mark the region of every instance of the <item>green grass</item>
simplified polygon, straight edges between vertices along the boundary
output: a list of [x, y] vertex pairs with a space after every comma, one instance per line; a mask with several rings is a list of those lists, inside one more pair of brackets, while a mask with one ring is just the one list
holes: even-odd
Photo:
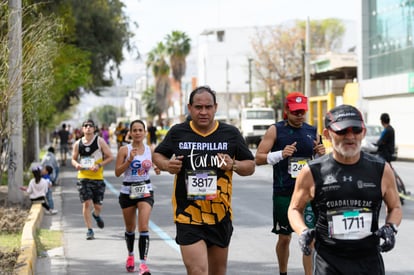
[[47, 150], [43, 148], [40, 150], [39, 156], [39, 160], [42, 160], [44, 156], [47, 152]]
[[[38, 256], [44, 251], [45, 251], [62, 246], [62, 240], [63, 232], [59, 230], [37, 229], [35, 238]], [[4, 252], [4, 253], [12, 251], [19, 248], [21, 244], [21, 233], [0, 233], [0, 251]]]
[[8, 180], [7, 173], [5, 172], [2, 173], [1, 181], [0, 185], [8, 185]]
[[0, 251], [4, 252], [4, 253], [13, 251], [15, 249], [20, 247], [21, 243], [21, 233], [1, 233], [0, 236]]
[[38, 255], [40, 255], [45, 251], [62, 246], [62, 240], [63, 232], [60, 230], [58, 230], [38, 229], [36, 232], [35, 240], [36, 240], [37, 251]]

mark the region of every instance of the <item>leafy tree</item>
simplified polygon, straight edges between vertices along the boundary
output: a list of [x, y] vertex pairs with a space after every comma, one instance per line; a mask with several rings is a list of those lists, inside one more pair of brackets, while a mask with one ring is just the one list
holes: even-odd
[[154, 88], [155, 92], [156, 104], [160, 121], [162, 120], [162, 114], [164, 110], [167, 110], [170, 94], [170, 82], [169, 78], [170, 68], [166, 60], [167, 56], [167, 50], [165, 46], [162, 42], [159, 42], [156, 47], [151, 50], [148, 54], [147, 61], [146, 63], [148, 68], [151, 67], [152, 71], [155, 81], [155, 86]]
[[[130, 49], [129, 39], [134, 35], [129, 30], [128, 19], [124, 14], [122, 10], [125, 6], [121, 0], [90, 0], [86, 1], [80, 0], [70, 0], [71, 5], [75, 19], [75, 40], [72, 42], [79, 48], [88, 51], [91, 55], [91, 65], [90, 69], [93, 76], [93, 84], [92, 88], [95, 90], [101, 86], [111, 86], [113, 83], [113, 74], [115, 73], [117, 78], [121, 78], [119, 66], [123, 60], [123, 48]], [[109, 74], [109, 79], [104, 75], [107, 70]]]
[[[27, 131], [33, 124], [35, 120], [49, 118], [55, 113], [55, 108], [44, 108], [54, 102], [51, 96], [50, 90], [54, 83], [53, 70], [54, 66], [53, 61], [58, 54], [60, 46], [54, 39], [60, 27], [59, 23], [54, 17], [40, 17], [36, 21], [32, 21], [31, 24], [24, 24], [22, 30], [22, 89], [23, 105], [22, 107], [24, 124], [29, 127], [24, 127], [25, 132], [23, 134], [34, 136]], [[8, 115], [8, 111], [10, 107], [10, 101], [17, 90], [18, 81], [13, 80], [9, 82], [8, 77], [9, 71], [8, 62], [9, 54], [7, 49], [8, 41], [8, 27], [4, 26], [2, 21], [0, 28], [6, 32], [0, 34], [0, 42], [1, 46], [0, 57], [0, 86], [1, 94], [0, 103], [1, 107], [0, 116], [0, 135], [2, 141], [7, 140], [10, 136], [13, 125]], [[25, 155], [25, 162], [26, 164], [32, 160]], [[27, 149], [27, 141], [32, 139], [26, 138], [24, 148]], [[29, 10], [23, 10], [23, 15], [27, 16]], [[2, 159], [1, 163], [4, 164], [6, 159]], [[6, 18], [9, 17], [5, 12]]]
[[183, 101], [182, 82], [182, 78], [185, 74], [186, 70], [186, 58], [190, 52], [191, 48], [191, 40], [186, 33], [178, 31], [172, 31], [172, 33], [166, 36], [166, 43], [167, 51], [170, 57], [170, 64], [172, 69], [172, 73], [174, 78], [178, 83], [180, 95], [180, 115], [182, 121], [183, 119]]
[[33, 14], [36, 18], [42, 14], [54, 14], [62, 20], [64, 37], [62, 42], [75, 47], [79, 50], [89, 53], [89, 70], [92, 76], [91, 81], [86, 83], [85, 88], [89, 88], [96, 92], [103, 86], [110, 86], [113, 84], [114, 74], [117, 78], [121, 78], [119, 67], [124, 58], [123, 53], [123, 49], [132, 50], [129, 40], [134, 35], [129, 29], [129, 18], [124, 14], [123, 9], [125, 6], [121, 0], [68, 0], [64, 1], [60, 0], [51, 1], [37, 0], [25, 0], [29, 4], [36, 4]]
[[[271, 97], [272, 104], [277, 108], [283, 108], [283, 104], [284, 94], [286, 90], [300, 90], [299, 83], [292, 82], [291, 78], [301, 75], [304, 69], [303, 59], [306, 30], [306, 21], [298, 21], [293, 25], [279, 25], [258, 30], [256, 36], [251, 41], [255, 54], [254, 62], [256, 75], [265, 85]], [[339, 19], [330, 19], [310, 21], [311, 43], [312, 47], [311, 57], [324, 53], [337, 50], [341, 45], [345, 28], [343, 24]], [[282, 93], [281, 100], [276, 101], [276, 92]]]
[[[90, 73], [90, 58], [89, 60], [90, 53], [82, 50], [72, 45], [62, 44], [62, 45], [58, 54], [54, 60], [54, 73], [53, 75], [55, 80], [50, 90], [52, 99], [51, 104], [51, 111], [62, 110], [67, 110], [69, 105], [71, 106], [78, 102], [80, 98], [80, 87], [88, 86], [92, 81], [92, 77]], [[41, 121], [43, 125], [48, 125], [46, 121]]]
[[[295, 26], [291, 27], [281, 25], [275, 28], [265, 28], [263, 31], [257, 32], [257, 37], [251, 42], [256, 56], [254, 63], [256, 70], [257, 77], [262, 81], [263, 81], [271, 97], [271, 102], [275, 104], [275, 94], [277, 90], [284, 92], [287, 79], [293, 76], [300, 75], [302, 64], [301, 37], [301, 30]], [[280, 108], [282, 107], [282, 101], [275, 107]]]
[[118, 115], [118, 108], [114, 106], [110, 105], [106, 105], [96, 108], [94, 108], [90, 113], [88, 117], [90, 117], [94, 119], [98, 125], [100, 125], [104, 124], [109, 125], [112, 123], [116, 123], [116, 122]]
[[[322, 54], [331, 51], [333, 52], [338, 50], [342, 46], [342, 42], [343, 36], [346, 30], [344, 24], [339, 19], [331, 18], [321, 20], [314, 20], [310, 21], [310, 25], [311, 35], [310, 39], [311, 49], [311, 54], [314, 55]], [[297, 26], [302, 30], [303, 34], [303, 40], [305, 37], [306, 25], [306, 21], [298, 21]]]
[[[133, 34], [129, 31], [129, 19], [123, 12], [124, 4], [119, 0], [90, 0], [86, 1], [74, 0], [61, 1], [23, 0], [23, 47], [24, 81], [23, 94], [25, 133], [25, 142], [32, 140], [28, 137], [33, 135], [30, 130], [35, 120], [39, 121], [42, 128], [49, 127], [64, 119], [65, 112], [79, 101], [80, 93], [82, 87], [96, 91], [102, 86], [112, 84], [113, 74], [120, 78], [119, 66], [123, 59], [123, 48], [131, 49], [129, 41]], [[0, 0], [0, 36], [1, 46], [0, 51], [1, 57], [0, 84], [2, 96], [0, 100], [2, 116], [0, 120], [3, 126], [7, 121], [6, 111], [8, 101], [11, 97], [12, 85], [7, 83], [7, 69], [8, 6], [6, 0]], [[25, 163], [30, 162], [33, 157], [24, 152]], [[35, 152], [31, 144], [25, 144], [25, 150]], [[1, 126], [0, 132], [2, 139], [7, 128]]]
[[149, 117], [153, 118], [154, 117], [160, 113], [160, 111], [158, 108], [156, 100], [156, 96], [154, 86], [152, 86], [143, 92], [142, 100], [146, 107], [145, 109]]

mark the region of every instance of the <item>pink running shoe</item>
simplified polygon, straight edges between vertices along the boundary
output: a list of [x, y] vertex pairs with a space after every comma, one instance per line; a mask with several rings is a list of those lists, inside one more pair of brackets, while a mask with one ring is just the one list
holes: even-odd
[[151, 275], [150, 271], [147, 265], [143, 263], [141, 263], [139, 267], [139, 274], [142, 275]]
[[133, 256], [128, 256], [126, 263], [126, 268], [127, 272], [134, 272], [135, 270], [135, 265], [134, 256], [132, 255]]

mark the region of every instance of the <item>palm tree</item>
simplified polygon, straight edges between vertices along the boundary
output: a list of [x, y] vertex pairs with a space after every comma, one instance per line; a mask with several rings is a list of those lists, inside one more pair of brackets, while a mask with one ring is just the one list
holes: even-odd
[[191, 45], [190, 44], [191, 40], [186, 33], [178, 31], [172, 31], [172, 33], [167, 35], [166, 38], [167, 51], [170, 57], [170, 64], [172, 68], [172, 73], [174, 78], [178, 83], [180, 95], [180, 118], [182, 122], [184, 117], [183, 112], [183, 94], [181, 84], [182, 84], [181, 79], [185, 75], [186, 69], [186, 60], [185, 60], [191, 49]]
[[159, 111], [159, 120], [162, 121], [162, 112], [167, 110], [169, 98], [170, 85], [169, 78], [170, 67], [166, 61], [167, 51], [165, 45], [161, 42], [159, 42], [156, 47], [151, 50], [148, 54], [146, 65], [148, 69], [151, 66], [153, 75], [155, 79], [155, 96], [157, 108]]

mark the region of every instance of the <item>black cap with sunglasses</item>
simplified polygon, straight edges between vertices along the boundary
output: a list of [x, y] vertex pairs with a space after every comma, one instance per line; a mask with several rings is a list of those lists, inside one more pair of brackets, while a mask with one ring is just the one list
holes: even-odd
[[[325, 127], [330, 129], [336, 132], [345, 131], [349, 128], [355, 129], [357, 128], [361, 130], [365, 128], [364, 120], [360, 111], [356, 108], [350, 105], [340, 105], [327, 112], [325, 119]], [[357, 131], [352, 131], [355, 132]]]

